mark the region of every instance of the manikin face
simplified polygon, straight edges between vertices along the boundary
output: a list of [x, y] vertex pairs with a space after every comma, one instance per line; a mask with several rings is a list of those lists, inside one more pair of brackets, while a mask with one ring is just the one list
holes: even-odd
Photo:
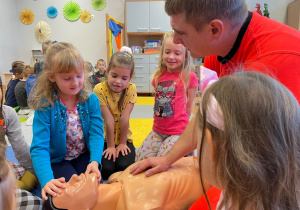
[[57, 207], [64, 209], [74, 210], [77, 209], [90, 209], [97, 203], [99, 191], [98, 190], [98, 186], [97, 175], [94, 173], [90, 174], [81, 174], [78, 177], [75, 173], [71, 178], [66, 184], [66, 188], [61, 190], [64, 192], [53, 199], [53, 204]]
[[184, 62], [185, 58], [185, 49], [182, 44], [174, 44], [172, 38], [170, 37], [165, 40], [163, 52], [163, 61], [167, 68], [167, 71], [172, 73], [181, 71], [183, 62]]
[[84, 73], [83, 69], [79, 69], [78, 71], [72, 71], [68, 73], [56, 73], [52, 76], [49, 77], [50, 81], [52, 82], [56, 82], [57, 85], [59, 89], [59, 91], [58, 91], [61, 98], [65, 99], [71, 97], [76, 96], [78, 92], [82, 89], [84, 82]]
[[185, 20], [184, 16], [181, 12], [181, 14], [178, 14], [170, 16], [170, 19], [171, 25], [174, 31], [174, 35], [173, 42], [176, 44], [182, 44], [191, 52], [191, 56], [194, 58], [198, 58], [207, 56], [211, 55], [211, 46], [209, 45], [210, 41], [210, 35], [208, 27], [208, 24], [203, 26], [203, 27], [200, 31], [196, 31], [196, 30], [193, 25], [186, 23]]
[[122, 92], [127, 86], [131, 78], [130, 77], [131, 70], [127, 68], [121, 67], [113, 67], [115, 68], [111, 68], [108, 74], [107, 78], [109, 87], [113, 92], [118, 93]]
[[97, 68], [100, 69], [98, 70], [102, 72], [105, 71], [106, 67], [105, 63], [100, 61], [101, 62], [97, 62]]

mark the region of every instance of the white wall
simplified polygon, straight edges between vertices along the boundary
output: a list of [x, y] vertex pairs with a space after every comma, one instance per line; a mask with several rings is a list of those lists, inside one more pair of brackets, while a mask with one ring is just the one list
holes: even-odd
[[[8, 72], [13, 61], [17, 60], [21, 60], [28, 64], [32, 64], [31, 57], [31, 49], [41, 49], [41, 43], [37, 41], [34, 35], [34, 28], [38, 21], [42, 20], [47, 22], [50, 26], [52, 30], [51, 40], [64, 41], [73, 43], [83, 55], [84, 59], [89, 61], [94, 65], [99, 58], [106, 58], [106, 25], [105, 14], [107, 13], [114, 18], [124, 23], [124, 12], [125, 0], [108, 0], [105, 8], [100, 11], [94, 9], [91, 4], [91, 0], [75, 0], [81, 7], [81, 9], [90, 11], [95, 17], [90, 23], [83, 23], [79, 18], [77, 21], [71, 22], [64, 18], [62, 10], [65, 3], [71, 0], [0, 0], [2, 8], [0, 15], [0, 72]], [[263, 3], [269, 3], [270, 18], [286, 24], [286, 19], [287, 5], [294, 0], [282, 0], [278, 1], [270, 0], [246, 0], [249, 10], [255, 10], [255, 4], [260, 2], [263, 12]], [[28, 9], [32, 10], [35, 16], [34, 22], [30, 25], [23, 24], [19, 19], [19, 14], [22, 9]], [[48, 18], [46, 11], [49, 6], [55, 6], [58, 10], [58, 15], [55, 19]]]
[[[95, 18], [88, 23], [83, 23], [80, 19], [72, 22], [67, 20], [63, 15], [63, 5], [70, 0], [61, 0], [57, 1], [49, 0], [0, 0], [3, 10], [3, 11], [0, 15], [0, 26], [1, 30], [0, 35], [0, 72], [8, 72], [10, 68], [11, 63], [16, 60], [21, 60], [28, 64], [32, 64], [31, 57], [31, 50], [41, 50], [41, 43], [36, 40], [34, 33], [34, 29], [38, 21], [42, 20], [47, 22], [50, 26], [52, 31], [51, 40], [64, 41], [73, 43], [83, 55], [84, 59], [89, 61], [94, 65], [98, 59], [102, 58], [106, 60], [106, 13], [123, 23], [124, 21], [124, 10], [125, 0], [108, 0], [105, 8], [100, 11], [94, 9], [91, 4], [91, 0], [76, 0], [75, 2], [79, 4], [82, 10], [88, 10]], [[28, 25], [23, 24], [19, 19], [19, 13], [24, 9], [28, 9], [32, 10], [35, 16], [35, 20], [32, 24]], [[58, 9], [58, 14], [56, 18], [49, 18], [47, 15], [47, 8], [52, 5]]]

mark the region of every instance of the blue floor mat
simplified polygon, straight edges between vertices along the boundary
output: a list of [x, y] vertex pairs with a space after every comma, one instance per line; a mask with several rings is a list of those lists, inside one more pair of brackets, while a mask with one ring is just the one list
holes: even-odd
[[12, 146], [8, 146], [6, 152], [6, 156], [7, 160], [9, 160], [15, 163], [19, 164], [16, 158], [15, 157], [14, 152], [12, 148]]

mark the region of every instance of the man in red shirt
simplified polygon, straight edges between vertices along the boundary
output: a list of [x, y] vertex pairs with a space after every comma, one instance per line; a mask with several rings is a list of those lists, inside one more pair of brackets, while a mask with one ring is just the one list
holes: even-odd
[[[300, 103], [300, 32], [290, 27], [283, 24], [262, 16], [253, 12], [248, 12], [247, 7], [244, 0], [177, 0], [165, 0], [165, 10], [171, 18], [171, 25], [175, 33], [173, 42], [177, 44], [181, 43], [190, 50], [191, 54], [194, 58], [205, 57], [204, 66], [215, 71], [221, 76], [232, 73], [238, 68], [243, 68], [247, 70], [261, 71], [269, 74], [276, 78], [291, 91]], [[190, 122], [181, 136], [171, 150], [165, 156], [161, 157], [149, 158], [141, 162], [131, 169], [131, 173], [136, 174], [150, 167], [146, 172], [146, 176], [150, 176], [156, 173], [167, 170], [170, 165], [180, 158], [188, 154], [197, 147], [197, 143], [193, 139], [194, 117]]]

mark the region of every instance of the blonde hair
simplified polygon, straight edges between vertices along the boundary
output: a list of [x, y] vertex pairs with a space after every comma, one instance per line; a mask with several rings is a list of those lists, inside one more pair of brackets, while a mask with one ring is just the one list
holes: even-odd
[[[114, 68], [119, 67], [126, 68], [131, 70], [130, 75], [130, 79], [133, 77], [134, 73], [134, 61], [133, 56], [126, 52], [117, 52], [113, 54], [108, 65], [107, 71], [107, 75], [108, 75], [111, 69]], [[120, 99], [118, 103], [118, 107], [119, 111], [122, 111], [122, 107], [124, 102], [126, 90], [126, 87], [122, 92]]]
[[[300, 110], [298, 102], [290, 91], [276, 80], [262, 73], [249, 71], [236, 73], [232, 75], [223, 77], [218, 81], [206, 89], [201, 103], [202, 107], [202, 115], [198, 113], [199, 124], [202, 131], [206, 129], [210, 130], [212, 135], [215, 158], [213, 165], [216, 179], [222, 184], [224, 198], [219, 209], [224, 208], [229, 209], [231, 204], [232, 209], [244, 209], [248, 207], [252, 209], [267, 209], [272, 210], [291, 209], [299, 209], [300, 203], [300, 155], [299, 151], [300, 147]], [[223, 131], [208, 123], [206, 119], [207, 107], [210, 101], [211, 95], [215, 97], [222, 111], [223, 115], [224, 127]], [[202, 162], [203, 144], [206, 132], [202, 132], [199, 151], [199, 157], [200, 175], [202, 180], [202, 171], [201, 164]]]
[[[184, 89], [185, 93], [187, 89], [188, 89], [190, 80], [190, 72], [195, 68], [194, 66], [192, 56], [191, 58], [190, 53], [183, 45], [184, 53], [183, 55], [185, 59], [182, 66], [182, 70], [180, 73], [180, 78], [183, 84]], [[166, 66], [163, 61], [163, 56], [165, 43], [166, 39], [175, 37], [174, 36], [174, 32], [173, 30], [165, 33], [164, 36], [160, 51], [160, 55], [158, 64], [158, 68], [153, 74], [151, 78], [154, 80], [155, 84], [155, 90], [156, 90], [158, 83], [159, 77], [165, 72]]]
[[98, 66], [98, 63], [103, 62], [106, 66], [106, 61], [105, 63], [104, 59], [98, 59], [97, 64]]
[[34, 68], [32, 66], [28, 65], [26, 65], [23, 70], [23, 76], [27, 78], [28, 77], [33, 74], [34, 74]]
[[[13, 171], [10, 165], [6, 159], [6, 153], [5, 153], [7, 145], [6, 144], [5, 136], [5, 132], [2, 125], [0, 125], [0, 210], [13, 210], [16, 205], [16, 201], [14, 197], [15, 195], [15, 189], [16, 185], [14, 172]], [[1, 117], [1, 121], [3, 118], [2, 111], [2, 102], [0, 107]], [[1, 79], [0, 80], [1, 86], [1, 90], [3, 93]]]
[[[55, 82], [51, 82], [48, 78], [53, 76], [57, 73], [68, 73], [72, 71], [84, 70], [84, 61], [80, 53], [72, 44], [63, 42], [57, 42], [50, 46], [45, 57], [45, 62], [40, 76], [38, 77], [36, 85], [33, 87], [34, 91], [31, 91], [29, 98], [29, 105], [32, 109], [37, 110], [42, 110], [42, 108], [53, 104], [57, 99], [58, 101], [58, 96], [54, 97], [53, 94], [54, 92], [60, 90]], [[86, 77], [85, 82], [82, 88], [77, 95], [79, 101], [83, 103], [88, 99], [90, 93], [86, 90]]]
[[49, 48], [52, 43], [53, 45], [53, 41], [49, 40], [42, 43], [42, 50], [44, 55], [46, 55], [46, 53]]
[[94, 68], [90, 62], [89, 61], [85, 61], [84, 63], [84, 67], [88, 74], [89, 73], [93, 73], [94, 75]]

